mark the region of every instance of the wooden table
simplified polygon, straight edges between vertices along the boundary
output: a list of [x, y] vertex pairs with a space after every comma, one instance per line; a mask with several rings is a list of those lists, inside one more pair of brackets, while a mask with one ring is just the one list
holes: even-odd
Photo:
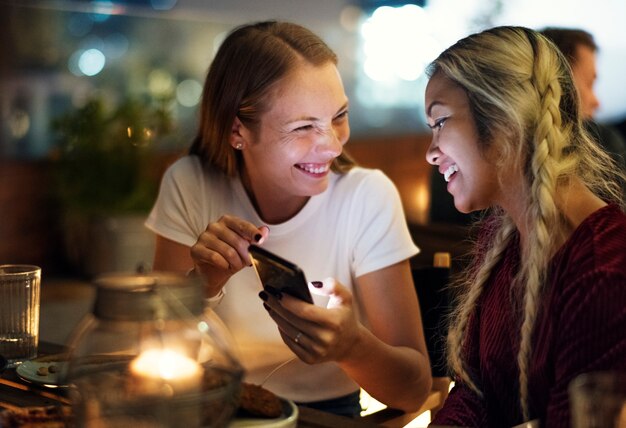
[[[31, 407], [55, 407], [69, 405], [69, 400], [65, 388], [50, 388], [34, 384], [21, 379], [13, 369], [9, 369], [0, 375], [0, 408], [13, 409]], [[380, 426], [375, 423], [362, 419], [352, 419], [313, 409], [303, 407], [299, 407], [298, 428], [371, 428]], [[41, 356], [59, 353], [63, 351], [63, 346], [42, 342], [39, 348], [39, 355]]]
[[321, 411], [299, 406], [298, 411], [299, 409], [297, 428], [370, 428], [379, 427], [381, 426], [363, 419], [352, 419]]

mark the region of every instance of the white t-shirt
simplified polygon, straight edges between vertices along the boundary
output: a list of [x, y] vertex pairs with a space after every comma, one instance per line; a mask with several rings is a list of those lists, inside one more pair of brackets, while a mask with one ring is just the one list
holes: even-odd
[[[262, 246], [300, 266], [310, 282], [332, 276], [354, 293], [361, 322], [368, 327], [361, 308], [358, 294], [353, 287], [355, 278], [391, 265], [417, 254], [419, 250], [411, 240], [398, 192], [394, 185], [381, 171], [356, 167], [344, 175], [331, 173], [328, 190], [319, 195], [313, 196], [296, 216], [283, 223], [268, 225], [271, 233]], [[203, 169], [199, 157], [187, 156], [180, 159], [166, 171], [156, 203], [146, 222], [146, 226], [163, 237], [191, 247], [210, 222], [215, 222], [224, 214], [234, 215], [259, 226], [264, 225], [248, 197], [239, 178], [228, 177], [220, 173]], [[295, 356], [282, 340], [276, 325], [265, 310], [258, 295], [262, 288], [252, 268], [246, 268], [231, 277], [225, 286], [225, 297], [215, 311], [225, 323], [235, 339], [248, 382], [259, 383], [277, 366]], [[297, 359], [281, 367], [263, 386], [286, 399], [303, 402], [331, 399], [354, 392], [360, 388], [334, 363], [309, 365]], [[391, 293], [394, 285], [389, 283]]]

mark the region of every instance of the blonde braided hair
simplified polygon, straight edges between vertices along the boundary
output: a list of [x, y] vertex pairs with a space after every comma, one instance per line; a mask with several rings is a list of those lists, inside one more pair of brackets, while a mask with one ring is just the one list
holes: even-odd
[[[521, 310], [520, 347], [518, 352], [520, 408], [525, 421], [531, 417], [528, 395], [528, 378], [534, 325], [540, 311], [550, 260], [567, 236], [567, 224], [556, 203], [557, 188], [568, 185], [574, 175], [603, 200], [619, 203], [624, 208], [620, 183], [626, 179], [608, 155], [593, 142], [584, 131], [578, 111], [578, 100], [568, 63], [552, 43], [535, 31], [526, 28], [506, 26], [493, 28], [463, 39], [442, 53], [429, 67], [429, 76], [439, 72], [465, 89], [483, 153], [493, 147], [498, 155], [495, 162], [500, 171], [515, 165], [522, 165], [525, 179], [520, 192], [527, 206], [524, 218], [527, 234], [520, 258], [519, 270], [514, 280], [512, 297], [516, 309]], [[518, 232], [511, 218], [496, 206], [490, 219], [495, 225], [493, 231], [476, 253], [475, 267], [470, 275], [457, 281], [457, 303], [451, 316], [448, 340], [448, 360], [452, 371], [481, 396], [479, 379], [468, 372], [463, 351], [469, 320], [493, 270]]]
[[520, 403], [524, 420], [529, 420], [528, 395], [528, 377], [534, 325], [537, 318], [542, 289], [546, 277], [549, 259], [544, 255], [555, 253], [554, 244], [563, 240], [551, 237], [551, 231], [560, 231], [564, 228], [555, 201], [558, 176], [565, 175], [565, 171], [559, 171], [561, 163], [561, 155], [569, 142], [565, 139], [561, 131], [562, 123], [559, 106], [562, 93], [559, 77], [561, 69], [557, 52], [553, 51], [545, 40], [538, 39], [530, 39], [536, 53], [531, 81], [537, 92], [540, 103], [537, 123], [533, 138], [534, 150], [531, 151], [531, 186], [529, 196], [529, 212], [527, 218], [534, 222], [534, 227], [528, 227], [528, 241], [522, 256], [527, 262], [522, 264], [519, 278], [525, 280], [524, 299], [519, 353], [517, 358], [519, 370]]

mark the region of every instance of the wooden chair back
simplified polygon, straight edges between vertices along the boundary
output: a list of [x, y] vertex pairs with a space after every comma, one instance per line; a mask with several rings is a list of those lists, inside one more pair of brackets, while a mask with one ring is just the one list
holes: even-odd
[[407, 413], [394, 409], [387, 408], [363, 417], [368, 421], [390, 428], [403, 427], [422, 413], [431, 410], [431, 418], [441, 408], [448, 395], [451, 379], [447, 371], [446, 356], [446, 343], [447, 333], [446, 320], [451, 308], [451, 300], [448, 290], [451, 268], [450, 253], [434, 253], [433, 264], [429, 266], [412, 266], [412, 275], [419, 301], [423, 328], [429, 355], [433, 380], [431, 391], [426, 401], [417, 412]]

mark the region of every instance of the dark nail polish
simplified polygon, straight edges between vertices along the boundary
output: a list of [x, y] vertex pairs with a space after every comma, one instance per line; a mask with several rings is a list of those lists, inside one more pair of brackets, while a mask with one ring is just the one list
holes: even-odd
[[259, 292], [259, 296], [263, 301], [267, 301], [269, 296], [268, 295], [265, 291], [263, 291]]
[[259, 242], [261, 240], [262, 236], [261, 234], [256, 234], [254, 237], [255, 242]]
[[271, 310], [271, 308], [265, 303], [263, 303], [263, 307], [264, 307], [266, 311], [270, 312]]
[[278, 300], [281, 300], [282, 298], [282, 293], [277, 289], [269, 285], [264, 285], [264, 288], [267, 293], [273, 296]]
[[323, 287], [323, 283], [320, 281], [314, 281], [310, 283], [316, 288], [321, 288]]

